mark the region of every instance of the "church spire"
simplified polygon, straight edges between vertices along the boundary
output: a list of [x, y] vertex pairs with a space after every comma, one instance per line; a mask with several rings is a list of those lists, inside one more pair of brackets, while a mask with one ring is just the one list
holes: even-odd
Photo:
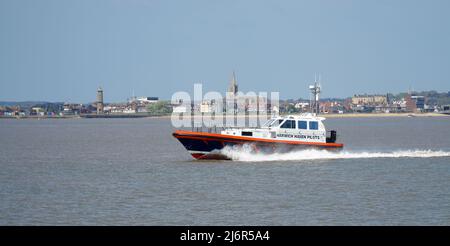
[[234, 70], [232, 74], [232, 80], [231, 78], [230, 85], [228, 91], [229, 92], [234, 94], [232, 95], [236, 95], [238, 91], [238, 87], [236, 78]]

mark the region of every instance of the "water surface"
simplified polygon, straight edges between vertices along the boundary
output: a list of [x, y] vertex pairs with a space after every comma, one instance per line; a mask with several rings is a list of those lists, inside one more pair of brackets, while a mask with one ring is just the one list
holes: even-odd
[[59, 120], [0, 120], [0, 225], [450, 225], [450, 118], [439, 117], [421, 118], [357, 118], [329, 119], [325, 122], [328, 129], [337, 129], [339, 140], [345, 143], [344, 153], [325, 159], [321, 153], [299, 153], [288, 156], [249, 156], [244, 153], [234, 153], [239, 161], [194, 161], [171, 134], [173, 130], [168, 119], [81, 119]]

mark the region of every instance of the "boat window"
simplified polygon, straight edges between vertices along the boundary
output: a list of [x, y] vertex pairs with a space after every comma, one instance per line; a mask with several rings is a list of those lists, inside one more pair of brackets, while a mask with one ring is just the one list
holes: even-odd
[[318, 130], [318, 122], [316, 121], [309, 121], [309, 129], [312, 130]]
[[281, 126], [280, 128], [295, 128], [295, 121], [293, 120], [286, 120]]
[[273, 122], [274, 120], [275, 122], [275, 119], [271, 119], [267, 121], [263, 126], [264, 127], [270, 126]]
[[298, 121], [298, 128], [301, 129], [307, 129], [307, 121]]
[[271, 125], [271, 127], [278, 127], [283, 121], [283, 119], [277, 119], [279, 120], [275, 120]]

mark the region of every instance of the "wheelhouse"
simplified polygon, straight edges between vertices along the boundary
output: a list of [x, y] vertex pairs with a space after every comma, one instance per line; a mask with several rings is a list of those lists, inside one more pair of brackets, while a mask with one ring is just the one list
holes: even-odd
[[270, 119], [265, 123], [263, 124], [262, 128], [271, 129], [271, 130], [276, 129], [289, 129], [306, 130], [325, 131], [324, 124], [321, 122], [325, 119], [321, 117], [315, 117], [309, 114], [306, 114], [299, 117], [298, 116], [278, 117]]

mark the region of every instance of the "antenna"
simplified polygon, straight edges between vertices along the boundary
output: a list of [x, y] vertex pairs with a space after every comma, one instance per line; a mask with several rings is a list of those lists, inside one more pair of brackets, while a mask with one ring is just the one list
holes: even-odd
[[320, 83], [317, 82], [317, 78], [315, 78], [315, 80], [314, 85], [310, 85], [309, 88], [310, 89], [313, 96], [311, 100], [310, 101], [310, 105], [311, 113], [318, 115], [319, 113], [319, 96], [321, 92], [321, 88]]

